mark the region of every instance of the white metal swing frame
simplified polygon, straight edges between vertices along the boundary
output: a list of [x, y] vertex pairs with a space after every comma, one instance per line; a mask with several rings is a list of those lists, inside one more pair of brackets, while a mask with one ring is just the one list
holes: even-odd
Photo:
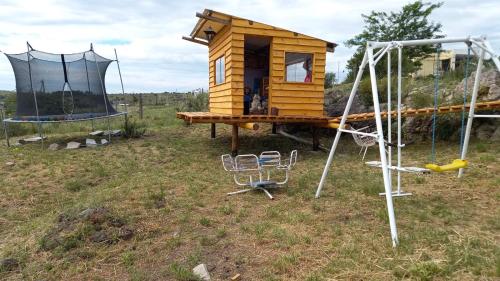
[[[498, 118], [500, 115], [475, 115], [474, 113], [479, 87], [484, 58], [486, 53], [490, 55], [496, 67], [500, 72], [500, 61], [485, 37], [470, 37], [456, 38], [429, 39], [383, 42], [368, 42], [365, 53], [354, 83], [338, 129], [332, 145], [321, 179], [316, 192], [316, 198], [319, 197], [324, 184], [342, 133], [348, 133], [376, 137], [379, 146], [380, 162], [383, 176], [386, 202], [389, 220], [392, 243], [394, 247], [398, 245], [398, 236], [393, 204], [393, 196], [401, 195], [401, 172], [406, 170], [401, 165], [401, 150], [404, 146], [401, 139], [401, 106], [402, 84], [402, 52], [404, 47], [453, 43], [464, 43], [468, 46], [473, 46], [479, 49], [479, 53], [472, 49], [475, 55], [479, 58], [474, 83], [464, 140], [461, 150], [461, 160], [466, 158], [473, 118]], [[397, 166], [393, 167], [391, 163], [392, 149], [390, 145], [386, 154], [384, 135], [377, 83], [375, 66], [385, 54], [388, 59], [388, 73], [390, 73], [390, 52], [393, 48], [398, 50], [397, 93], [398, 97], [397, 106]], [[346, 129], [346, 122], [354, 97], [357, 92], [364, 70], [367, 64], [369, 68], [376, 125], [376, 133], [367, 133]], [[397, 192], [392, 191], [392, 169], [397, 171]], [[387, 114], [388, 118], [388, 134], [387, 143], [391, 144], [391, 114]], [[388, 79], [388, 112], [390, 112], [390, 99], [391, 79]], [[460, 169], [457, 177], [462, 177], [464, 169]], [[374, 55], [374, 49], [378, 51]]]

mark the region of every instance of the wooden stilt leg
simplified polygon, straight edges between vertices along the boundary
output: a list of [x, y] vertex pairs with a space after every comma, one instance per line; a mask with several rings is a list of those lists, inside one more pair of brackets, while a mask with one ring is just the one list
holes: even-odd
[[216, 125], [215, 123], [211, 123], [211, 137], [213, 140], [216, 136]]
[[277, 124], [276, 123], [272, 123], [272, 134], [277, 134]]
[[313, 148], [312, 146], [313, 151], [318, 151], [319, 149], [319, 131], [317, 127], [316, 126], [312, 126], [312, 132], [313, 144]]
[[237, 155], [238, 153], [239, 144], [238, 127], [239, 129], [238, 124], [233, 124], [232, 135], [232, 145], [231, 152], [233, 157]]

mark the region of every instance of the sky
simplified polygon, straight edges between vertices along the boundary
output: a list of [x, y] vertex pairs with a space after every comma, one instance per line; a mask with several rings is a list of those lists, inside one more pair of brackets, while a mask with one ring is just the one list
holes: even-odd
[[[180, 39], [184, 35], [189, 35], [197, 20], [195, 13], [207, 8], [287, 29], [340, 44], [334, 54], [327, 54], [327, 71], [339, 72], [341, 77], [345, 76], [344, 67], [354, 50], [346, 47], [343, 43], [362, 31], [363, 25], [361, 14], [367, 14], [373, 11], [397, 11], [409, 1], [385, 0], [353, 0], [349, 1], [327, 0], [226, 0], [222, 1], [204, 0], [164, 1], [132, 0], [39, 0], [35, 1], [11, 0], [0, 0], [0, 51], [7, 53], [20, 53], [26, 51], [26, 40], [37, 50], [58, 53], [71, 53], [87, 50], [92, 42], [97, 53], [109, 58], [114, 58], [114, 48], [118, 54], [126, 92], [146, 92], [187, 91], [208, 86], [208, 47]], [[496, 0], [449, 0], [431, 16], [431, 20], [443, 23], [443, 33], [449, 37], [463, 37], [469, 35], [487, 35], [496, 52], [500, 54], [500, 2]], [[0, 89], [15, 90], [15, 79], [10, 64], [5, 56], [0, 56]], [[108, 70], [106, 81], [108, 93], [116, 93], [121, 91], [116, 64], [112, 64]]]

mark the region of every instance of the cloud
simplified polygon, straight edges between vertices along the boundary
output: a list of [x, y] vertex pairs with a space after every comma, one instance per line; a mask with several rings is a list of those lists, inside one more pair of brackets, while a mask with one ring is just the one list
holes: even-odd
[[[395, 11], [410, 1], [390, 0], [371, 1], [367, 0], [339, 1], [325, 0], [250, 0], [220, 1], [208, 0], [194, 1], [112, 0], [108, 1], [94, 0], [77, 0], [73, 1], [53, 0], [25, 1], [2, 0], [0, 12], [0, 25], [2, 29], [0, 39], [0, 50], [9, 53], [24, 52], [28, 40], [36, 49], [57, 53], [71, 53], [88, 49], [89, 44], [93, 41], [96, 52], [108, 58], [114, 58], [114, 47], [118, 51], [126, 92], [188, 90], [208, 86], [208, 56], [206, 47], [182, 40], [181, 36], [189, 34], [196, 22], [195, 12], [208, 8], [288, 29], [338, 43], [336, 53], [327, 55], [327, 71], [342, 72], [353, 51], [342, 43], [362, 31], [363, 23], [361, 13], [366, 14], [373, 10]], [[432, 20], [443, 23], [443, 32], [449, 36], [463, 36], [469, 34], [489, 34], [493, 45], [499, 52], [500, 44], [500, 32], [497, 28], [500, 24], [498, 2], [493, 0], [473, 1], [455, 0], [447, 2], [432, 15]], [[15, 80], [8, 60], [4, 57], [0, 62], [0, 89], [15, 89]], [[107, 78], [108, 92], [121, 92], [115, 66], [111, 64]]]

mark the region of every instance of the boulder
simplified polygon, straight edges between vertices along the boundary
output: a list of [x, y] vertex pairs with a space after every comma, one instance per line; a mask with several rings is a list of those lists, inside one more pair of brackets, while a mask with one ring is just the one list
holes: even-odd
[[476, 137], [481, 140], [489, 140], [493, 135], [497, 128], [494, 125], [486, 123], [482, 123], [479, 127], [476, 128]]

